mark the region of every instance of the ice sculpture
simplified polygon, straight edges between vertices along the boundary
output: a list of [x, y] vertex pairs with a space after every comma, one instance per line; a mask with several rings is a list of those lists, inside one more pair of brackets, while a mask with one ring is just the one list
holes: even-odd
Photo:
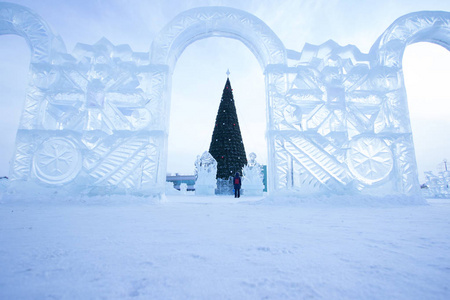
[[234, 195], [234, 188], [233, 181], [233, 177], [230, 176], [229, 179], [216, 178], [218, 179], [216, 181], [217, 187], [215, 194], [218, 195]]
[[2, 33], [14, 33], [24, 36], [30, 46], [32, 55], [28, 93], [16, 140], [16, 149], [11, 172], [10, 193], [36, 184], [45, 192], [57, 187], [59, 193], [78, 194], [130, 193], [140, 195], [158, 195], [163, 193], [165, 188], [165, 172], [159, 161], [164, 161], [166, 131], [163, 104], [159, 99], [162, 76], [159, 67], [150, 65], [147, 53], [135, 53], [126, 45], [113, 46], [106, 38], [93, 45], [78, 44], [71, 55], [66, 53], [61, 41], [52, 34], [45, 22], [28, 10], [17, 5], [0, 3], [0, 27]]
[[179, 195], [180, 193], [180, 191], [175, 188], [173, 182], [167, 182], [166, 180], [165, 187], [165, 194], [168, 195]]
[[249, 154], [249, 159], [247, 165], [243, 169], [243, 179], [242, 184], [243, 194], [247, 196], [262, 196], [264, 188], [263, 180], [263, 176], [261, 166], [256, 160], [257, 155], [253, 152]]
[[450, 171], [443, 171], [438, 173], [438, 175], [434, 175], [430, 170], [429, 172], [425, 172], [426, 181], [425, 186], [426, 184], [426, 191], [425, 196], [435, 198], [450, 198]]
[[420, 191], [401, 63], [403, 52], [408, 44], [425, 41], [435, 43], [450, 49], [450, 12], [419, 12], [406, 15], [396, 20], [377, 40], [368, 54], [361, 53], [355, 46], [340, 46], [331, 40], [319, 46], [306, 44], [301, 52], [287, 49], [270, 28], [255, 16], [240, 10], [224, 7], [202, 7], [183, 12], [167, 25], [154, 40], [149, 53], [136, 53], [127, 45], [114, 45], [104, 38], [94, 45], [78, 44], [72, 54], [68, 54], [61, 39], [53, 34], [45, 22], [36, 14], [23, 6], [0, 2], [0, 33], [22, 35], [30, 46], [31, 60], [28, 93], [16, 140], [16, 148], [10, 176], [10, 193], [31, 187], [40, 187], [43, 192], [94, 194], [123, 193], [160, 196], [165, 190], [167, 146], [171, 78], [177, 59], [188, 45], [200, 39], [216, 36], [237, 39], [247, 46], [257, 58], [266, 77], [267, 113], [268, 172], [269, 192], [287, 191], [297, 194], [330, 193], [415, 195]]
[[181, 183], [180, 186], [180, 192], [184, 195], [188, 194], [187, 193], [187, 188], [188, 188], [186, 183]]
[[216, 161], [208, 151], [205, 151], [200, 158], [198, 156], [195, 164], [196, 168], [196, 172], [195, 193], [197, 195], [214, 195], [217, 187], [216, 183], [217, 165]]

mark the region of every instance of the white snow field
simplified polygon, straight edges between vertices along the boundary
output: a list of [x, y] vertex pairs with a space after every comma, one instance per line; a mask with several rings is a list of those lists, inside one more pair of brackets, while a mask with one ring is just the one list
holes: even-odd
[[41, 199], [0, 200], [0, 299], [450, 299], [450, 200], [428, 200], [429, 205], [370, 205], [370, 201], [363, 204], [332, 205], [333, 200], [320, 204], [294, 204], [287, 201], [277, 204], [255, 198], [242, 198], [238, 200], [227, 196], [196, 197], [192, 196], [168, 196], [164, 203], [152, 203], [148, 199], [119, 197], [115, 198], [98, 198], [79, 200], [55, 199], [49, 202]]

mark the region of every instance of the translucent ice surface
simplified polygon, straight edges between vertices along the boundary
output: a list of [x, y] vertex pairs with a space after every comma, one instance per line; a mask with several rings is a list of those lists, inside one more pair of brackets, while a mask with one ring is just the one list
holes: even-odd
[[260, 164], [256, 160], [257, 155], [253, 152], [249, 154], [248, 164], [244, 166], [243, 171], [243, 177], [242, 188], [245, 195], [250, 196], [262, 196], [264, 188], [263, 179], [262, 169]]
[[[368, 54], [361, 53], [355, 46], [341, 46], [330, 40], [319, 46], [306, 44], [301, 52], [287, 49], [271, 29], [259, 19], [247, 12], [225, 7], [206, 7], [193, 9], [180, 14], [164, 28], [154, 40], [149, 53], [136, 53], [127, 45], [114, 45], [105, 38], [93, 45], [78, 44], [71, 54], [67, 53], [61, 38], [57, 37], [37, 14], [24, 7], [0, 2], [0, 33], [22, 35], [30, 45], [31, 57], [29, 88], [16, 141], [16, 149], [11, 171], [9, 193], [15, 193], [30, 187], [47, 192], [90, 194], [127, 193], [141, 195], [162, 195], [165, 189], [170, 83], [177, 59], [188, 45], [200, 39], [217, 36], [237, 39], [245, 44], [257, 58], [266, 77], [268, 165], [269, 193], [283, 191], [298, 194], [398, 194], [409, 195], [418, 194], [419, 185], [401, 62], [404, 49], [408, 44], [424, 41], [436, 43], [450, 49], [450, 14], [446, 12], [419, 12], [406, 15], [396, 20], [377, 40]], [[204, 171], [200, 168], [198, 174], [200, 181]]]
[[217, 169], [217, 163], [213, 156], [207, 151], [205, 151], [202, 156], [197, 158], [195, 165], [196, 170], [195, 171], [196, 176], [195, 189], [195, 195], [214, 195], [217, 187], [216, 181]]
[[426, 183], [425, 192], [424, 194], [428, 197], [435, 198], [450, 198], [450, 171], [445, 171], [439, 172], [438, 175], [434, 175], [431, 171], [427, 171], [429, 172], [425, 172]]

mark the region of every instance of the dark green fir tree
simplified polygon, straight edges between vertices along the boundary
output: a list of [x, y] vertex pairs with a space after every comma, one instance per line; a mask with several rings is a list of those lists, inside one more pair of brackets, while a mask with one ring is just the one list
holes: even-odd
[[217, 178], [226, 179], [238, 172], [242, 175], [242, 170], [247, 161], [244, 145], [241, 134], [234, 100], [231, 86], [229, 78], [227, 77], [216, 119], [215, 125], [209, 150], [210, 154], [214, 157], [217, 162]]

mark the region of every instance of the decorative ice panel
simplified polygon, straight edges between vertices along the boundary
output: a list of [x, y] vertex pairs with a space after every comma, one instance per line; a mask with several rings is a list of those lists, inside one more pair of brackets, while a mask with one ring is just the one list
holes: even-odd
[[[384, 67], [370, 67], [369, 55], [362, 55], [355, 47], [342, 47], [331, 41], [319, 46], [307, 45], [286, 73], [288, 87], [285, 99], [272, 107], [274, 115], [281, 116], [275, 121], [274, 136], [278, 152], [286, 152], [288, 178], [287, 183], [300, 192], [313, 193], [352, 193], [363, 190], [377, 194], [391, 193], [395, 191], [402, 193], [409, 193], [416, 189], [417, 180], [403, 184], [401, 178], [404, 173], [415, 172], [415, 165], [413, 147], [405, 94], [400, 73], [395, 69]], [[411, 158], [402, 162], [402, 157], [409, 154]]]
[[33, 64], [31, 68], [32, 77], [24, 114], [17, 137], [16, 153], [11, 177], [13, 181], [33, 179], [47, 186], [63, 186], [68, 183], [76, 189], [81, 188], [79, 193], [151, 193], [159, 191], [158, 180], [161, 152], [164, 147], [164, 136], [163, 111], [155, 83], [160, 84], [165, 81], [157, 69], [149, 66], [147, 56], [132, 52], [129, 46], [114, 46], [105, 38], [92, 46], [77, 44], [73, 55], [57, 54], [51, 63]]
[[71, 55], [67, 53], [61, 38], [54, 35], [44, 21], [29, 9], [11, 3], [0, 3], [0, 34], [16, 34], [24, 37], [30, 46], [31, 60], [28, 93], [16, 141], [16, 149], [11, 170], [9, 192], [20, 192], [29, 188], [51, 193], [88, 194], [126, 193], [140, 195], [162, 195], [165, 189], [170, 83], [177, 59], [189, 44], [203, 38], [218, 36], [237, 39], [245, 44], [257, 58], [266, 77], [268, 161], [269, 192], [287, 191], [296, 194], [418, 194], [419, 184], [401, 64], [404, 48], [413, 42], [428, 41], [450, 48], [450, 14], [446, 12], [418, 12], [399, 18], [381, 35], [368, 54], [361, 53], [355, 46], [340, 46], [331, 40], [319, 46], [306, 44], [301, 52], [286, 49], [272, 30], [255, 16], [240, 10], [223, 7], [206, 7], [193, 9], [180, 14], [163, 29], [153, 42], [150, 53], [136, 53], [127, 45], [114, 45], [105, 38], [93, 45], [78, 44]]
[[42, 20], [25, 8], [3, 2], [0, 6], [1, 33], [18, 33], [26, 38], [32, 51], [28, 93], [16, 140], [16, 149], [10, 177], [11, 181], [10, 190], [18, 192], [29, 187], [47, 192], [67, 193], [72, 195], [83, 194], [92, 195], [96, 194], [127, 193], [141, 195], [158, 195], [164, 191], [165, 174], [160, 162], [164, 161], [166, 130], [163, 104], [160, 97], [166, 78], [161, 66], [150, 66], [148, 53], [134, 53], [128, 45], [114, 45], [104, 38], [93, 45], [78, 44], [71, 55], [66, 53], [60, 41], [56, 39]]
[[446, 12], [420, 12], [407, 15], [395, 21], [375, 43], [369, 54], [363, 54], [354, 46], [340, 46], [331, 40], [319, 46], [306, 44], [302, 52], [287, 50], [289, 61], [287, 68], [276, 67], [265, 70], [269, 101], [269, 157], [275, 160], [269, 167], [272, 172], [272, 188], [291, 191], [298, 194], [370, 194], [374, 195], [397, 194], [411, 195], [419, 193], [419, 185], [405, 89], [401, 64], [401, 59], [406, 45], [416, 42], [425, 41], [437, 43], [449, 49], [450, 35], [450, 14]]

